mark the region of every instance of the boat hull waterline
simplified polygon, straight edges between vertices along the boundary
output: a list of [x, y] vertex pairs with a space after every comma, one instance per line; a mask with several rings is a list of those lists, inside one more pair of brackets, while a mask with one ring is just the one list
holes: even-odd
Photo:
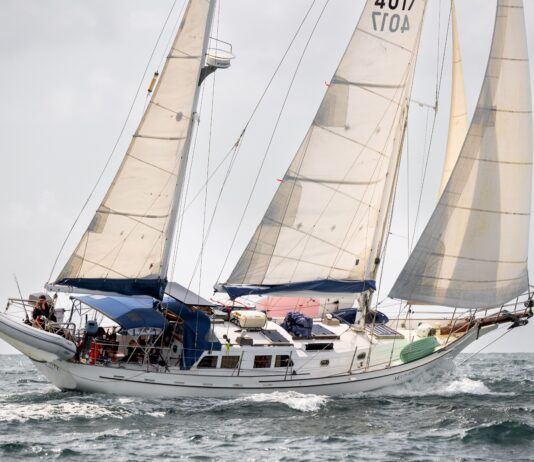
[[494, 325], [479, 330], [475, 328], [448, 346], [422, 359], [393, 367], [319, 378], [304, 378], [292, 376], [267, 377], [263, 376], [216, 376], [190, 371], [179, 374], [173, 373], [150, 372], [121, 368], [81, 364], [59, 360], [48, 363], [35, 362], [35, 366], [55, 385], [62, 390], [75, 390], [85, 392], [147, 397], [181, 398], [192, 397], [231, 398], [246, 395], [284, 391], [333, 396], [348, 395], [371, 391], [407, 382], [416, 378], [424, 373], [444, 366], [480, 336], [494, 329]]

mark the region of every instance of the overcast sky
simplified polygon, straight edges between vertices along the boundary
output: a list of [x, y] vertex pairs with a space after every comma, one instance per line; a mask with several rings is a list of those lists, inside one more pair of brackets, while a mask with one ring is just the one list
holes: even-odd
[[[0, 186], [0, 210], [2, 218], [0, 230], [0, 300], [18, 295], [12, 274], [17, 273], [24, 294], [40, 290], [47, 280], [59, 247], [94, 183], [117, 137], [173, 0], [1, 0], [0, 5]], [[211, 169], [218, 164], [236, 140], [312, 0], [221, 0], [219, 19], [219, 38], [232, 43], [236, 58], [229, 70], [219, 71], [206, 82], [198, 141], [194, 152], [188, 202], [198, 192], [206, 174], [211, 97], [214, 88], [214, 114], [210, 158]], [[191, 204], [185, 216], [174, 279], [209, 297], [217, 280], [265, 150], [290, 79], [314, 23], [326, 0], [316, 0], [313, 11], [247, 132], [240, 154], [215, 216], [213, 230], [206, 245], [201, 272], [192, 275], [200, 250], [204, 195]], [[364, 0], [330, 0], [307, 50], [284, 111], [257, 188], [222, 275], [228, 275], [255, 228], [310, 123], [362, 10]], [[381, 292], [386, 294], [407, 257], [408, 222], [412, 234], [433, 113], [426, 106], [411, 105], [407, 155], [403, 157], [397, 203]], [[486, 64], [494, 18], [496, 0], [457, 0], [466, 92], [470, 113], [474, 110]], [[449, 0], [429, 0], [412, 99], [433, 105], [435, 101], [437, 62], [442, 60], [449, 7]], [[177, 0], [168, 26], [152, 60], [139, 99], [112, 163], [60, 260], [60, 267], [73, 249], [103, 195], [142, 114], [148, 82], [155, 70], [159, 69], [176, 19], [182, 10], [183, 0]], [[416, 234], [421, 231], [435, 204], [446, 139], [450, 90], [450, 52], [446, 50], [439, 109]], [[534, 325], [508, 335], [493, 347], [500, 351], [533, 351]], [[227, 163], [208, 187], [208, 221], [212, 215]], [[525, 0], [530, 55], [534, 58], [534, 0]], [[13, 351], [0, 342], [0, 353]]]

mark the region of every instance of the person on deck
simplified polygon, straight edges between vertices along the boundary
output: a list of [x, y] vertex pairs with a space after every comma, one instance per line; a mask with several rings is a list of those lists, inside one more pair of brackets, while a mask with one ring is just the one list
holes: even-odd
[[51, 307], [48, 303], [44, 295], [40, 295], [38, 300], [36, 303], [32, 314], [33, 324], [34, 327], [44, 328], [46, 320], [50, 318], [51, 312]]

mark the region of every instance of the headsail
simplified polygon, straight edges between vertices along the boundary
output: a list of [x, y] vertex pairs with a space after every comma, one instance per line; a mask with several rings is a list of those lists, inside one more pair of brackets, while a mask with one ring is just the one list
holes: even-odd
[[442, 176], [439, 193], [439, 197], [443, 192], [460, 153], [468, 128], [467, 111], [467, 107], [465, 99], [464, 82], [460, 49], [458, 35], [456, 13], [454, 0], [451, 0], [451, 7], [452, 37], [452, 81], [451, 102], [447, 145]]
[[330, 84], [314, 120], [259, 226], [223, 288], [233, 297], [270, 292], [289, 294], [314, 295], [326, 293], [352, 294], [374, 288], [374, 278], [381, 254], [382, 239], [388, 218], [402, 144], [426, 0], [412, 0], [395, 2], [368, 0], [346, 51]]
[[498, 0], [496, 22], [488, 66], [476, 110], [459, 158], [436, 208], [409, 259], [390, 293], [391, 297], [417, 302], [469, 308], [500, 306], [528, 289], [527, 261], [531, 195], [532, 146], [532, 125], [530, 80], [523, 4], [522, 0]]
[[214, 3], [209, 0], [190, 0], [165, 65], [148, 106], [112, 184], [83, 237], [54, 284], [133, 295], [142, 294], [160, 297], [166, 282], [169, 249], [183, 177], [196, 102], [200, 72], [204, 62]]

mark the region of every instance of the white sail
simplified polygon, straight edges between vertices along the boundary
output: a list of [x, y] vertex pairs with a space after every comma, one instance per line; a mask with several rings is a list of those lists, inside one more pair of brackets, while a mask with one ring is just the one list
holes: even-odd
[[[374, 275], [380, 258], [383, 232], [387, 223], [405, 126], [426, 0], [388, 1], [368, 0], [346, 51], [330, 84], [314, 120], [260, 224], [224, 287], [232, 297], [242, 293], [259, 293], [265, 289], [282, 293], [354, 293], [374, 286]], [[291, 287], [272, 287], [289, 283]]]
[[138, 293], [159, 294], [166, 278], [168, 249], [175, 220], [176, 206], [182, 186], [188, 144], [195, 108], [199, 78], [209, 37], [210, 21], [213, 6], [209, 0], [190, 0], [160, 77], [148, 106], [112, 184], [79, 244], [58, 277], [55, 284], [133, 294]]
[[498, 0], [495, 28], [489, 61], [480, 96], [472, 122], [458, 160], [439, 202], [419, 241], [391, 291], [390, 296], [414, 302], [471, 308], [500, 306], [528, 289], [527, 261], [531, 194], [532, 146], [532, 125], [530, 79], [522, 0]]
[[452, 39], [452, 82], [451, 103], [449, 121], [448, 139], [441, 182], [439, 192], [439, 197], [442, 194], [457, 160], [467, 133], [468, 128], [467, 107], [465, 98], [464, 83], [462, 64], [458, 35], [456, 13], [454, 0], [452, 0], [451, 5]]

